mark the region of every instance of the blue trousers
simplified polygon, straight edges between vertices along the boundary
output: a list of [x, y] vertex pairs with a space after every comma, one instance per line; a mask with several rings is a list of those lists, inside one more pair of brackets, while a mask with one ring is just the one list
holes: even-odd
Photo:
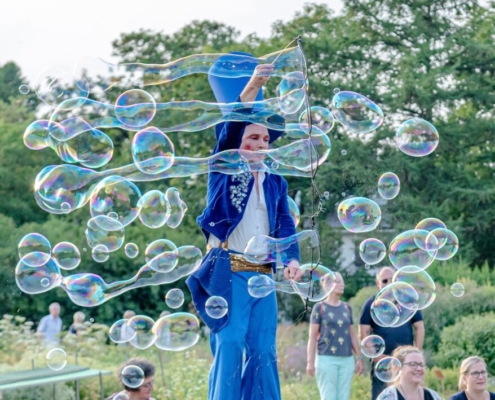
[[274, 291], [264, 298], [254, 298], [248, 293], [247, 284], [249, 278], [259, 274], [248, 272], [234, 272], [232, 276], [232, 301], [229, 305], [229, 320], [227, 325], [217, 333], [210, 336], [210, 344], [214, 359], [209, 376], [208, 400], [281, 400], [276, 351], [277, 309], [276, 295]]
[[355, 368], [354, 356], [345, 357], [322, 355], [317, 355], [316, 358], [315, 368], [317, 385], [319, 389], [321, 400], [350, 400], [351, 384]]

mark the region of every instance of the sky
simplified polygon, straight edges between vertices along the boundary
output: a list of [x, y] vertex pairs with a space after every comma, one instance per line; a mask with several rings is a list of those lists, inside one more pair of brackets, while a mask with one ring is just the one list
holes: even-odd
[[[111, 56], [111, 42], [119, 37], [121, 33], [128, 33], [144, 29], [173, 33], [194, 20], [214, 20], [228, 24], [238, 29], [243, 36], [254, 32], [262, 38], [270, 35], [272, 23], [278, 20], [289, 21], [297, 11], [302, 11], [304, 2], [300, 0], [255, 0], [243, 1], [209, 0], [86, 0], [78, 2], [67, 0], [0, 0], [0, 66], [9, 61], [14, 61], [20, 66], [27, 84], [34, 83], [39, 73], [48, 68], [58, 65], [72, 68], [82, 56], [91, 56], [98, 57], [110, 62], [115, 61]], [[341, 0], [319, 0], [337, 12], [342, 8]]]

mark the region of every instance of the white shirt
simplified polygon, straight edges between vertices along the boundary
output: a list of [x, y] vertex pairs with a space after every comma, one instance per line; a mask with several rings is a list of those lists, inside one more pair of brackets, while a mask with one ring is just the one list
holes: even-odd
[[[253, 187], [246, 205], [243, 217], [241, 221], [228, 238], [228, 248], [243, 254], [248, 242], [252, 237], [260, 235], [269, 235], [269, 221], [263, 187], [263, 183], [265, 179], [265, 173], [261, 171], [258, 174], [258, 191]], [[219, 247], [220, 240], [211, 233], [208, 240], [208, 245], [212, 247]]]

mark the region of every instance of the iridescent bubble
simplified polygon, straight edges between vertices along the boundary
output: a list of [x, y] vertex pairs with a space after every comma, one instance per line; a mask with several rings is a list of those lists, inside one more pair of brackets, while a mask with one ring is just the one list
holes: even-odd
[[205, 302], [205, 311], [211, 318], [218, 319], [223, 317], [227, 314], [228, 310], [228, 303], [223, 297], [219, 296], [212, 296]]
[[37, 97], [51, 107], [56, 107], [65, 100], [70, 99], [74, 99], [74, 103], [72, 104], [72, 108], [78, 107], [84, 103], [89, 94], [87, 82], [83, 79], [79, 80], [76, 85], [73, 76], [71, 68], [60, 66], [56, 66], [47, 69], [41, 72], [36, 79], [34, 87]]
[[18, 246], [18, 253], [22, 262], [29, 266], [35, 267], [44, 265], [51, 258], [51, 245], [48, 239], [43, 235], [36, 233], [29, 233], [20, 240]]
[[419, 118], [414, 118], [406, 121], [400, 125], [396, 133], [396, 139], [400, 150], [406, 154], [415, 157], [422, 157], [430, 154], [437, 148], [439, 141], [439, 134], [435, 127], [431, 123]]
[[333, 93], [336, 94], [340, 92], [340, 89], [338, 88], [334, 88]]
[[164, 172], [173, 165], [175, 156], [174, 151], [174, 145], [168, 137], [156, 127], [148, 127], [135, 133], [132, 143], [132, 154], [135, 165], [141, 172], [149, 174], [158, 174]]
[[384, 118], [382, 110], [374, 103], [363, 95], [354, 92], [346, 91], [339, 91], [334, 96], [332, 100], [333, 107], [332, 112], [335, 118], [343, 125], [354, 133], [364, 133], [372, 131], [378, 128], [383, 122]]
[[363, 339], [360, 345], [361, 353], [365, 356], [371, 358], [375, 358], [383, 354], [385, 350], [385, 344], [384, 339], [377, 335], [369, 335]]
[[152, 190], [145, 193], [140, 199], [137, 206], [140, 208], [139, 219], [147, 227], [154, 229], [161, 227], [167, 222], [167, 200], [165, 194], [157, 190]]
[[66, 366], [67, 362], [67, 355], [65, 351], [63, 349], [59, 348], [53, 348], [48, 352], [46, 356], [47, 366], [51, 369], [55, 371], [57, 371], [61, 370]]
[[289, 196], [287, 196], [290, 214], [296, 228], [299, 224], [300, 220], [300, 212], [298, 207], [295, 201]]
[[113, 212], [110, 212], [107, 214], [108, 218], [112, 218], [113, 219], [118, 220], [118, 215], [117, 213], [112, 211]]
[[105, 245], [99, 244], [92, 249], [92, 256], [95, 261], [101, 263], [107, 261], [109, 257], [109, 253], [108, 249]]
[[52, 257], [59, 267], [66, 270], [72, 270], [76, 268], [79, 264], [81, 260], [81, 256], [79, 251], [77, 247], [73, 243], [67, 242], [61, 242], [54, 246], [52, 253]]
[[167, 306], [173, 309], [179, 308], [184, 302], [184, 294], [182, 290], [177, 288], [175, 288], [168, 291], [165, 297], [165, 299]]
[[455, 256], [459, 248], [459, 242], [457, 237], [454, 232], [447, 229], [438, 228], [431, 231], [428, 235], [426, 239], [426, 249], [439, 248], [436, 254], [435, 259], [441, 261], [450, 259]]
[[68, 203], [65, 202], [61, 204], [61, 211], [66, 214], [70, 213], [71, 209], [71, 207], [69, 203]]
[[371, 314], [372, 318], [376, 324], [385, 327], [398, 327], [404, 324], [412, 318], [418, 309], [418, 304], [419, 298], [418, 294], [412, 286], [403, 282], [393, 282], [379, 291], [371, 306]]
[[434, 229], [441, 228], [446, 229], [446, 225], [440, 220], [436, 218], [426, 218], [421, 221], [416, 225], [415, 229], [420, 230], [424, 230], [430, 232], [434, 230]]
[[134, 243], [130, 242], [125, 245], [124, 250], [127, 257], [131, 258], [135, 258], [139, 253], [139, 249], [137, 245]]
[[[62, 278], [58, 265], [51, 259], [42, 266], [33, 267], [26, 264], [21, 260], [17, 265], [15, 271], [15, 278], [17, 286], [25, 293], [32, 294], [42, 293], [60, 285]], [[44, 279], [49, 279], [49, 284], [44, 286], [41, 282]], [[46, 281], [43, 281], [44, 285]]]
[[267, 275], [258, 275], [251, 277], [248, 281], [248, 292], [252, 297], [259, 298], [265, 297], [272, 292], [276, 290], [275, 281]]
[[136, 325], [132, 322], [127, 319], [122, 319], [117, 321], [110, 327], [109, 332], [109, 337], [112, 342], [117, 343], [124, 343], [130, 341], [136, 335], [137, 329]]
[[391, 172], [387, 172], [380, 176], [378, 183], [378, 192], [383, 199], [389, 200], [393, 199], [399, 194], [400, 190], [400, 181], [397, 175]]
[[140, 128], [148, 124], [154, 117], [156, 113], [156, 100], [147, 92], [140, 89], [131, 89], [121, 94], [117, 99], [115, 106], [115, 115], [118, 120], [127, 127], [132, 128]]
[[115, 212], [118, 216], [118, 220], [124, 227], [131, 223], [138, 215], [140, 210], [138, 205], [141, 193], [138, 187], [133, 183], [119, 176], [110, 176], [100, 181], [93, 191], [90, 200], [90, 205], [91, 215], [94, 217], [102, 215], [107, 215], [111, 212]]
[[110, 218], [105, 215], [99, 215], [89, 220], [85, 232], [88, 245], [92, 248], [94, 248], [99, 245], [105, 246], [108, 252], [113, 252], [119, 249], [123, 244], [125, 236], [125, 230], [121, 223], [117, 219]]
[[361, 197], [353, 197], [355, 198], [350, 198], [343, 201], [339, 204], [337, 212], [338, 218], [345, 229], [354, 233], [360, 233], [372, 231], [377, 227], [381, 220], [381, 210], [377, 203], [369, 199]]
[[48, 287], [50, 284], [50, 280], [47, 278], [43, 278], [40, 282], [41, 286], [46, 287]]
[[175, 228], [179, 226], [187, 210], [187, 205], [182, 199], [178, 190], [178, 189], [172, 187], [167, 190], [165, 194], [167, 205], [167, 215], [166, 213], [167, 225], [171, 228]]
[[136, 329], [136, 334], [129, 342], [135, 347], [139, 349], [145, 349], [153, 345], [156, 339], [156, 335], [153, 333], [153, 326], [155, 322], [152, 318], [142, 315], [137, 315], [129, 319], [127, 323], [127, 327], [132, 327]]
[[[424, 250], [433, 251], [437, 250], [445, 244], [445, 240], [441, 241], [437, 240], [443, 235], [440, 234], [437, 239], [437, 236], [430, 236], [422, 237], [425, 235], [418, 235], [418, 238], [416, 238], [416, 242], [417, 246]], [[414, 230], [431, 232], [436, 229], [446, 229], [446, 225], [440, 220], [436, 218], [427, 218], [420, 221], [416, 226]]]
[[143, 370], [139, 366], [133, 365], [129, 365], [124, 367], [121, 373], [121, 379], [123, 384], [128, 387], [133, 389], [138, 388], [143, 384], [145, 377]]
[[295, 114], [302, 106], [306, 96], [306, 80], [303, 73], [298, 71], [294, 71], [285, 75], [277, 87], [276, 92], [280, 109], [285, 114]]
[[461, 297], [463, 296], [465, 292], [465, 288], [463, 284], [459, 283], [454, 283], [451, 287], [451, 294], [455, 297]]
[[385, 258], [386, 254], [386, 248], [384, 244], [380, 240], [373, 238], [369, 238], [362, 241], [359, 247], [359, 253], [361, 258], [365, 263], [370, 265], [374, 265], [380, 262]]
[[251, 238], [248, 242], [244, 251], [244, 256], [247, 261], [258, 264], [265, 264], [271, 262], [280, 262], [286, 265], [294, 258], [295, 254], [299, 254], [299, 248], [317, 248], [319, 245], [319, 238], [316, 230], [305, 230], [285, 238], [274, 238], [264, 235], [258, 235]]
[[406, 266], [399, 269], [394, 275], [393, 282], [402, 282], [411, 285], [418, 294], [418, 310], [423, 310], [432, 304], [436, 298], [436, 286], [433, 280], [426, 271], [416, 266]]
[[[312, 130], [311, 134], [326, 134], [331, 131], [334, 125], [335, 121], [333, 116], [331, 112], [326, 108], [318, 106], [314, 106], [310, 108], [311, 118], [311, 125], [318, 128], [318, 130]], [[299, 118], [300, 127], [304, 132], [309, 133], [309, 128], [308, 119], [306, 109], [301, 114]]]
[[29, 86], [28, 86], [24, 84], [19, 86], [19, 92], [24, 95], [28, 94], [30, 91]]
[[315, 302], [321, 301], [328, 296], [328, 294], [332, 292], [336, 284], [336, 277], [334, 273], [323, 265], [314, 263], [303, 264], [300, 268], [302, 273], [301, 279], [297, 282], [293, 281], [289, 281], [297, 294], [310, 301]]
[[178, 263], [178, 259], [179, 255], [178, 250], [174, 243], [166, 239], [160, 239], [155, 241], [148, 245], [145, 251], [145, 259], [148, 264], [150, 268], [158, 272], [168, 272], [174, 269]]
[[153, 328], [153, 332], [157, 338], [155, 342], [155, 346], [162, 350], [175, 351], [182, 351], [195, 345], [198, 341], [200, 337], [200, 324], [197, 317], [189, 313], [179, 312], [162, 317], [156, 322]]
[[397, 358], [391, 357], [386, 357], [376, 362], [374, 373], [376, 377], [380, 380], [384, 382], [392, 382], [399, 378], [401, 374], [401, 362]]
[[[429, 233], [427, 230], [415, 229], [404, 232], [395, 237], [390, 244], [388, 253], [390, 261], [397, 269], [408, 266], [416, 266], [422, 269], [425, 269], [430, 266], [433, 262], [438, 251], [434, 250], [429, 251], [422, 249], [425, 247], [426, 239]], [[433, 247], [434, 237], [433, 237], [430, 241]]]

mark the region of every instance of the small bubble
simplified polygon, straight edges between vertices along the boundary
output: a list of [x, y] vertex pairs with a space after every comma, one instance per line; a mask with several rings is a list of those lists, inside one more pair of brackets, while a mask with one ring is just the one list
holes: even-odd
[[83, 251], [86, 252], [88, 250], [85, 248], [83, 248]]
[[210, 226], [212, 227], [216, 225], [215, 224], [214, 222], [210, 222], [209, 225]]
[[345, 156], [346, 154], [347, 156], [347, 152], [345, 149], [341, 151], [341, 155]]
[[327, 81], [323, 81], [323, 84], [326, 86], [330, 85], [329, 84], [329, 82]]
[[341, 193], [342, 197], [345, 197], [347, 195], [345, 194], [347, 193], [343, 192]]
[[115, 212], [109, 212], [107, 215], [107, 217], [113, 219], [117, 220], [118, 218], [118, 214]]
[[323, 194], [323, 196], [326, 198], [324, 199], [328, 199], [330, 195], [328, 191], [325, 191]]
[[272, 168], [276, 170], [277, 169], [279, 168], [279, 163], [275, 162], [272, 163]]
[[337, 94], [341, 91], [340, 90], [339, 88], [334, 88], [333, 92], [335, 93], [333, 94]]
[[71, 209], [71, 207], [69, 203], [65, 202], [61, 204], [61, 211], [65, 214], [66, 214], [70, 213]]
[[369, 264], [365, 264], [365, 269], [368, 269], [366, 270], [370, 269], [370, 265]]
[[451, 294], [455, 297], [462, 297], [464, 294], [465, 290], [464, 286], [460, 283], [454, 283], [451, 287]]
[[20, 85], [19, 90], [20, 93], [24, 95], [28, 94], [30, 91], [29, 87], [27, 85], [23, 84], [24, 85]]
[[48, 287], [50, 283], [50, 280], [47, 278], [42, 278], [40, 282], [41, 286], [46, 287]]
[[90, 318], [90, 320], [88, 320], [92, 323], [94, 323], [94, 318]]

